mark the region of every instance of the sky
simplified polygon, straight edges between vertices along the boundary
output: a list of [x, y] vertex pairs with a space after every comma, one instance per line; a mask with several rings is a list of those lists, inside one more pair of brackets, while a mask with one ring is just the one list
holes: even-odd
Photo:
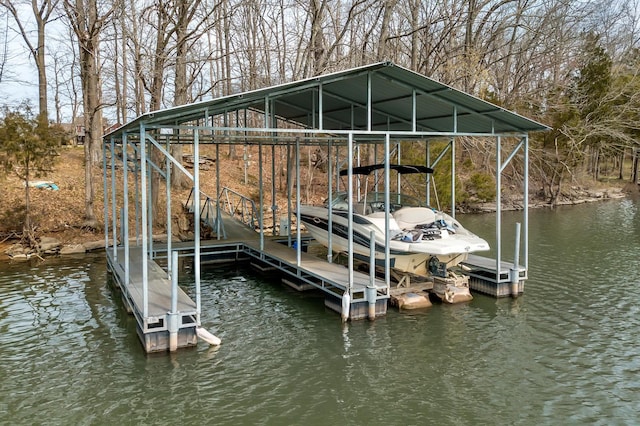
[[[17, 31], [15, 21], [4, 12], [0, 17], [0, 58], [4, 59], [4, 68], [0, 77], [0, 107], [8, 106], [12, 109], [28, 99], [32, 105], [38, 107], [38, 78], [35, 63], [22, 37]], [[20, 15], [26, 17], [24, 23], [27, 28], [32, 27], [33, 15], [27, 4], [26, 11]], [[52, 99], [49, 99], [49, 115], [53, 114]], [[53, 43], [48, 43], [49, 50]], [[35, 32], [33, 32], [33, 40], [35, 40]], [[6, 51], [2, 52], [6, 44]], [[5, 11], [0, 9], [0, 13]]]
[[13, 107], [18, 106], [24, 99], [29, 99], [32, 105], [37, 105], [38, 99], [38, 81], [33, 62], [29, 63], [18, 59], [7, 61], [0, 85], [0, 100], [2, 107], [6, 106]]

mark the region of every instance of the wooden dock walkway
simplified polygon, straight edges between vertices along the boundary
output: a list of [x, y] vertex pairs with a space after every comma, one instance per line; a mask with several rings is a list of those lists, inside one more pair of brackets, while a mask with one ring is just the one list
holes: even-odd
[[387, 302], [389, 298], [389, 289], [385, 282], [379, 279], [357, 271], [352, 272], [351, 287], [349, 283], [349, 271], [347, 267], [341, 264], [331, 263], [305, 252], [300, 252], [300, 263], [297, 262], [297, 250], [275, 241], [265, 240], [261, 251], [259, 241], [249, 240], [244, 242], [244, 251], [254, 260], [262, 263], [284, 275], [283, 281], [293, 287], [300, 289], [312, 287], [322, 290], [325, 294], [325, 305], [339, 313], [342, 313], [342, 298], [344, 293], [351, 289], [349, 319], [360, 319], [370, 317], [374, 315], [369, 310], [371, 305], [375, 305], [375, 316], [385, 315], [387, 310]]
[[[285, 284], [301, 291], [313, 288], [323, 291], [326, 295], [325, 304], [338, 313], [342, 313], [341, 300], [344, 294], [349, 288], [349, 270], [345, 265], [330, 263], [311, 254], [301, 251], [298, 265], [296, 249], [286, 245], [287, 237], [264, 237], [262, 250], [260, 246], [259, 234], [247, 228], [250, 233], [243, 239], [236, 238], [224, 240], [205, 240], [200, 242], [201, 264], [229, 263], [238, 260], [248, 260], [255, 268], [264, 272], [277, 273]], [[377, 316], [386, 314], [386, 308], [389, 291], [384, 281], [376, 278], [372, 281], [370, 276], [361, 272], [353, 271], [352, 280], [349, 319], [359, 319], [368, 317], [369, 304], [374, 302]], [[193, 242], [172, 243], [172, 250], [179, 250], [182, 256], [191, 257], [195, 249]], [[153, 247], [160, 255], [166, 248], [166, 244], [157, 244]]]
[[[263, 235], [261, 243], [260, 234], [223, 211], [221, 217], [226, 239], [214, 239], [200, 241], [200, 264], [222, 263], [247, 258], [258, 270], [278, 272], [284, 283], [298, 290], [316, 288], [326, 293], [325, 305], [342, 314], [342, 298], [344, 293], [351, 289], [349, 319], [360, 319], [370, 316], [370, 305], [375, 305], [375, 316], [386, 314], [389, 289], [384, 281], [353, 270], [351, 288], [349, 284], [350, 275], [348, 268], [341, 264], [331, 263], [305, 252], [301, 251], [299, 264], [296, 249], [288, 246], [289, 237]], [[194, 241], [172, 243], [171, 251], [180, 251], [182, 256], [192, 256], [195, 250]], [[154, 256], [161, 257], [166, 256], [167, 244], [154, 244]], [[301, 240], [308, 241], [309, 237], [304, 236]], [[296, 242], [295, 237], [290, 240]]]
[[[170, 314], [172, 298], [171, 281], [166, 272], [154, 261], [148, 258], [147, 289], [147, 311], [145, 316], [142, 259], [142, 247], [136, 246], [129, 249], [129, 278], [128, 283], [125, 277], [125, 252], [124, 247], [117, 247], [115, 258], [112, 247], [107, 249], [107, 261], [116, 284], [121, 292], [123, 302], [128, 312], [133, 314], [137, 321], [137, 332], [146, 352], [164, 351], [169, 349]], [[197, 312], [196, 305], [182, 289], [178, 288], [177, 297], [177, 342], [178, 348], [197, 345], [197, 340]]]

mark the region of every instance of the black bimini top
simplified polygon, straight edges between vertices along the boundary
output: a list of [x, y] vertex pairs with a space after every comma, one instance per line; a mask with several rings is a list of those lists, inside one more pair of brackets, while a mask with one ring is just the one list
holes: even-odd
[[[433, 173], [433, 169], [426, 166], [418, 165], [401, 165], [393, 164], [389, 166], [390, 170], [394, 170], [401, 174]], [[365, 166], [355, 167], [352, 168], [352, 174], [357, 175], [370, 175], [373, 171], [383, 169], [385, 168], [385, 164], [381, 164], [377, 164]], [[348, 176], [348, 169], [342, 169], [339, 174], [341, 176]]]

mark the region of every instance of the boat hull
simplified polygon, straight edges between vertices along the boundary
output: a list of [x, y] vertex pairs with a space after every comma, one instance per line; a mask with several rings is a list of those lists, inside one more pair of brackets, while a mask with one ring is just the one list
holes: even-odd
[[[402, 232], [394, 218], [390, 215], [389, 222], [389, 230], [395, 237], [389, 241], [389, 257], [390, 267], [398, 271], [424, 276], [429, 275], [429, 262], [434, 256], [447, 269], [467, 259], [468, 254], [475, 251], [488, 249], [488, 244], [480, 238], [467, 232], [463, 235], [450, 235], [448, 231], [443, 230], [440, 238], [429, 241], [416, 242], [406, 238], [400, 239]], [[302, 206], [300, 210], [301, 220], [308, 232], [322, 245], [329, 248], [329, 231], [331, 227], [331, 252], [348, 252], [348, 214], [343, 211], [334, 211], [329, 224], [328, 208], [313, 206]], [[370, 215], [353, 214], [353, 255], [366, 262], [370, 260], [372, 243], [376, 263], [384, 266], [386, 240], [384, 212]]]

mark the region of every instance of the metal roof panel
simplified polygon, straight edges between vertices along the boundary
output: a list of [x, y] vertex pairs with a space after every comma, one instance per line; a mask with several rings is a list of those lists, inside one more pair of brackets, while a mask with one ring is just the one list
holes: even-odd
[[368, 124], [368, 93], [371, 92], [371, 130], [384, 131], [412, 131], [415, 101], [416, 132], [472, 133], [523, 133], [531, 131], [549, 130], [547, 126], [389, 62], [379, 63], [252, 91], [147, 113], [111, 133], [136, 132], [140, 125], [171, 126], [226, 112], [245, 109], [264, 111], [268, 107], [280, 118], [296, 122], [307, 128], [318, 128], [320, 105], [322, 109], [323, 130], [351, 130], [366, 131]]

